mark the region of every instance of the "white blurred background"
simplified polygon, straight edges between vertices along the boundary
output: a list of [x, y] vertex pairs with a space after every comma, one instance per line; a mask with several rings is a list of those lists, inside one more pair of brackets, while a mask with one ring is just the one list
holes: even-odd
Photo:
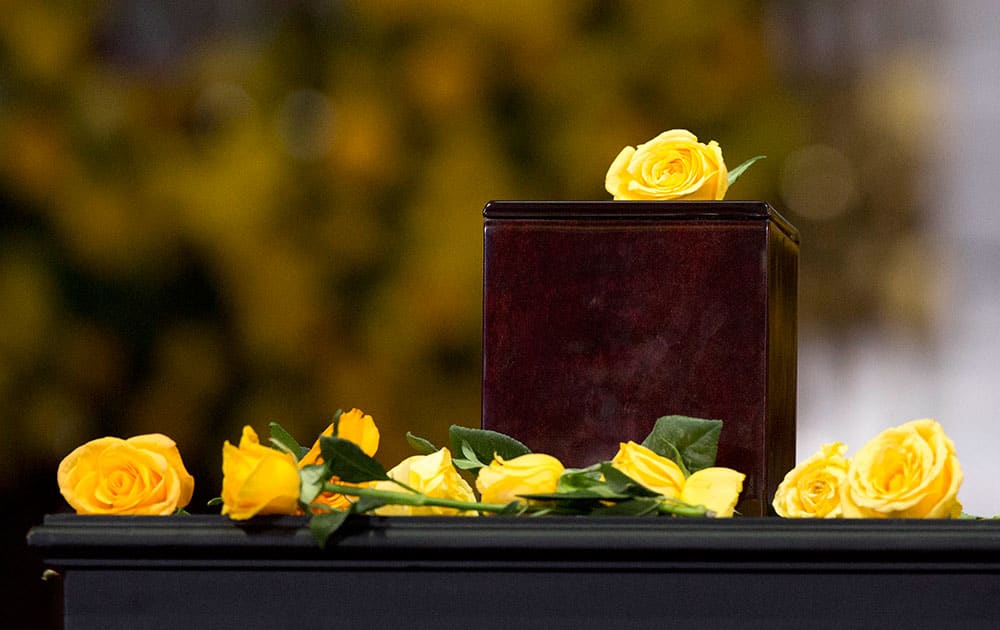
[[[1000, 495], [994, 482], [1000, 475], [1000, 333], [1000, 207], [996, 201], [1000, 144], [1000, 3], [978, 0], [957, 3], [898, 1], [893, 2], [799, 3], [809, 22], [797, 44], [815, 71], [823, 73], [826, 63], [841, 64], [848, 48], [862, 75], [871, 75], [873, 97], [889, 124], [925, 157], [916, 169], [916, 203], [926, 210], [926, 222], [921, 232], [904, 238], [918, 241], [882, 290], [890, 304], [896, 291], [896, 309], [924, 319], [917, 327], [897, 313], [845, 334], [831, 334], [806, 328], [801, 335], [798, 457], [803, 459], [828, 441], [843, 441], [854, 451], [883, 428], [921, 417], [937, 418], [955, 443], [966, 476], [960, 495], [967, 512], [980, 515], [1000, 515]], [[830, 199], [847, 199], [850, 191], [818, 199], [819, 213], [834, 214]], [[796, 203], [786, 184], [784, 203], [806, 215], [816, 212]], [[844, 187], [857, 176], [858, 165], [847, 165]], [[889, 250], [899, 247], [899, 240], [887, 239], [881, 245]], [[802, 255], [808, 258], [811, 242], [805, 241]], [[894, 212], [888, 206], [872, 212]]]

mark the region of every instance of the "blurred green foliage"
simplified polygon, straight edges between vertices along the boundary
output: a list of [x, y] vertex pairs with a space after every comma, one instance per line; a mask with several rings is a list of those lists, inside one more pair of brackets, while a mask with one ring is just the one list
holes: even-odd
[[[238, 437], [241, 425], [279, 421], [304, 442], [321, 429], [336, 408], [358, 406], [373, 414], [385, 434], [383, 455], [390, 463], [407, 453], [402, 436], [410, 427], [440, 441], [450, 423], [478, 425], [481, 306], [481, 208], [490, 199], [604, 199], [603, 173], [622, 145], [643, 142], [665, 128], [683, 126], [721, 142], [732, 164], [761, 152], [775, 157], [732, 191], [745, 198], [771, 198], [779, 157], [806, 139], [809, 112], [776, 81], [763, 47], [758, 6], [726, 1], [706, 13], [700, 3], [520, 2], [495, 3], [382, 1], [262, 4], [239, 25], [208, 18], [208, 26], [168, 5], [15, 3], [1, 27], [3, 64], [0, 181], [5, 218], [0, 258], [0, 411], [6, 443], [0, 484], [10, 484], [27, 458], [53, 465], [72, 447], [98, 435], [162, 432], [174, 437], [198, 479], [198, 498], [216, 494], [221, 441]], [[159, 23], [135, 19], [143, 5]]]
[[[891, 309], [918, 314], [921, 251], [909, 172], [919, 149], [891, 124], [899, 112], [876, 97], [894, 86], [782, 73], [766, 36], [765, 3], [733, 0], [646, 2], [519, 0], [500, 2], [373, 0], [270, 2], [7, 2], [0, 25], [0, 431], [0, 491], [31, 526], [43, 512], [64, 509], [55, 488], [55, 465], [74, 447], [97, 436], [162, 432], [174, 438], [196, 479], [195, 513], [219, 491], [222, 440], [237, 440], [242, 426], [278, 421], [305, 443], [322, 429], [336, 408], [360, 407], [373, 415], [384, 433], [380, 458], [388, 467], [409, 453], [403, 436], [408, 429], [444, 444], [449, 424], [479, 425], [482, 207], [492, 199], [606, 199], [604, 172], [618, 151], [676, 126], [719, 141], [731, 166], [757, 154], [768, 155], [730, 191], [729, 198], [767, 199], [803, 230], [801, 313], [806, 325], [841, 325]], [[810, 212], [801, 190], [787, 190], [788, 155], [815, 144], [835, 146], [833, 156], [814, 152], [792, 164], [793, 183], [844, 198], [836, 213]], [[856, 175], [849, 191], [842, 178], [822, 175], [839, 164]]]
[[384, 433], [381, 457], [388, 466], [409, 453], [402, 435], [411, 428], [441, 444], [450, 424], [479, 424], [482, 208], [490, 199], [605, 199], [604, 171], [620, 149], [677, 126], [719, 141], [731, 166], [757, 154], [768, 155], [730, 191], [729, 198], [768, 199], [804, 233], [800, 306], [805, 326], [840, 326], [875, 317], [920, 320], [926, 308], [921, 287], [926, 260], [910, 173], [922, 149], [911, 137], [919, 76], [896, 66], [873, 78], [815, 76], [782, 68], [797, 52], [766, 16], [788, 3], [679, 1], [515, 0], [504, 2], [373, 0], [217, 3], [4, 2], [0, 29], [0, 429], [0, 490], [15, 494], [29, 472], [51, 471], [47, 508], [56, 505], [54, 467], [69, 450], [95, 436], [161, 432], [174, 437], [197, 480], [194, 512], [219, 490], [221, 441], [238, 439], [241, 425], [279, 421], [304, 443], [322, 429], [335, 409], [357, 406], [374, 416]]

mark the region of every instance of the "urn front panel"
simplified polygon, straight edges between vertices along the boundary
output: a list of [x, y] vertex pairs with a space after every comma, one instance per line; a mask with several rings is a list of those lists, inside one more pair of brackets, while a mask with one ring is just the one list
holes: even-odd
[[535, 451], [551, 453], [569, 466], [581, 466], [613, 457], [620, 441], [642, 441], [660, 416], [682, 415], [724, 420], [717, 463], [748, 474], [739, 508], [743, 514], [763, 514], [781, 476], [794, 465], [795, 293], [796, 235], [766, 204], [737, 202], [493, 202], [485, 208], [483, 427], [515, 436]]

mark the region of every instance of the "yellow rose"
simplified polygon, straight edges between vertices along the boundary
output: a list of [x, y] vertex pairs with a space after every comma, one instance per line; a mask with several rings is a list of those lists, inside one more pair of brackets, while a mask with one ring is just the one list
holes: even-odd
[[850, 460], [844, 457], [847, 447], [844, 443], [835, 442], [823, 445], [820, 450], [787, 473], [777, 490], [772, 503], [777, 515], [788, 518], [838, 518], [842, 516], [840, 490], [849, 468]]
[[713, 140], [707, 145], [698, 142], [697, 138], [688, 131], [675, 129], [663, 133], [651, 140], [634, 148], [630, 146], [625, 147], [614, 160], [606, 175], [606, 190], [617, 200], [722, 200], [728, 190], [728, 172], [719, 145]]
[[56, 475], [60, 492], [78, 514], [169, 515], [188, 504], [193, 493], [194, 480], [185, 468], [174, 441], [162, 434], [146, 434], [124, 440], [113, 437], [98, 438], [75, 449], [61, 461]]
[[[372, 417], [355, 408], [348, 412], [341, 414], [337, 426], [338, 437], [348, 440], [356, 444], [369, 456], [374, 456], [378, 448], [380, 439], [380, 433]], [[322, 463], [320, 443], [317, 439], [301, 461], [302, 465]], [[329, 437], [333, 435], [335, 425], [331, 423], [320, 435]]]
[[[370, 456], [374, 456], [378, 449], [380, 438], [380, 433], [372, 417], [355, 408], [348, 412], [341, 414], [337, 424], [337, 431], [338, 437], [348, 440], [358, 445], [364, 453]], [[347, 509], [354, 500], [340, 493], [322, 492], [313, 502], [327, 505], [336, 509]], [[323, 464], [320, 443], [318, 438], [307, 453], [299, 462], [300, 467], [313, 464]], [[371, 483], [357, 484], [347, 484], [334, 477], [329, 481], [343, 485], [354, 485], [360, 487], [371, 487]], [[329, 437], [333, 435], [335, 425], [331, 423], [320, 435]]]
[[716, 518], [727, 518], [733, 516], [734, 510], [743, 486], [745, 475], [735, 470], [722, 467], [710, 467], [693, 472], [686, 480], [679, 499], [692, 505], [702, 505], [713, 512]]
[[744, 475], [732, 469], [717, 467], [702, 469], [685, 478], [679, 466], [671, 460], [657, 454], [646, 447], [631, 441], [622, 444], [611, 463], [617, 469], [648, 488], [666, 497], [680, 500], [693, 505], [702, 505], [714, 512], [717, 517], [731, 517], [743, 485]]
[[236, 520], [245, 520], [259, 514], [294, 514], [298, 508], [299, 486], [299, 471], [293, 456], [260, 444], [258, 436], [250, 426], [245, 426], [238, 448], [226, 441], [223, 448], [222, 514]]
[[685, 477], [678, 465], [670, 459], [661, 456], [644, 446], [631, 441], [627, 443], [620, 443], [619, 450], [611, 462], [614, 467], [644, 486], [668, 498], [679, 498], [685, 483]]
[[476, 481], [476, 488], [480, 493], [483, 502], [503, 504], [518, 500], [518, 495], [552, 493], [556, 491], [559, 478], [565, 468], [558, 459], [549, 455], [530, 453], [506, 461], [497, 454], [489, 466], [480, 469]]
[[932, 419], [920, 419], [884, 431], [858, 451], [850, 464], [841, 494], [843, 516], [847, 518], [946, 518], [959, 516], [962, 508], [956, 496], [963, 477], [952, 441], [944, 434], [942, 426]]
[[[475, 496], [472, 489], [453, 466], [450, 451], [445, 447], [434, 453], [422, 456], [411, 456], [386, 473], [390, 478], [401, 481], [410, 487], [431, 497], [475, 502]], [[454, 515], [461, 514], [458, 510], [451, 508], [398, 505], [381, 506], [376, 510], [376, 514], [391, 516], [440, 515]], [[401, 487], [390, 481], [380, 481], [375, 484], [376, 489], [400, 492]], [[475, 515], [475, 512], [466, 512], [467, 515]]]

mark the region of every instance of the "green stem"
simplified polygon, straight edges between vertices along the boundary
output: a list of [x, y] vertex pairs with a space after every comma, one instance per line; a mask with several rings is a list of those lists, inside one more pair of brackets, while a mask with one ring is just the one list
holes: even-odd
[[412, 493], [417, 494], [422, 494], [420, 491], [400, 481], [390, 478], [390, 481], [399, 486]]
[[431, 497], [416, 491], [410, 492], [397, 492], [364, 487], [348, 486], [331, 483], [323, 483], [325, 491], [360, 497], [370, 497], [384, 500], [391, 504], [406, 505], [422, 507], [436, 507], [451, 508], [464, 511], [502, 512], [508, 505], [483, 503]]
[[703, 505], [694, 505], [678, 502], [674, 502], [669, 499], [660, 503], [658, 508], [659, 512], [684, 517], [710, 517], [715, 515]]

